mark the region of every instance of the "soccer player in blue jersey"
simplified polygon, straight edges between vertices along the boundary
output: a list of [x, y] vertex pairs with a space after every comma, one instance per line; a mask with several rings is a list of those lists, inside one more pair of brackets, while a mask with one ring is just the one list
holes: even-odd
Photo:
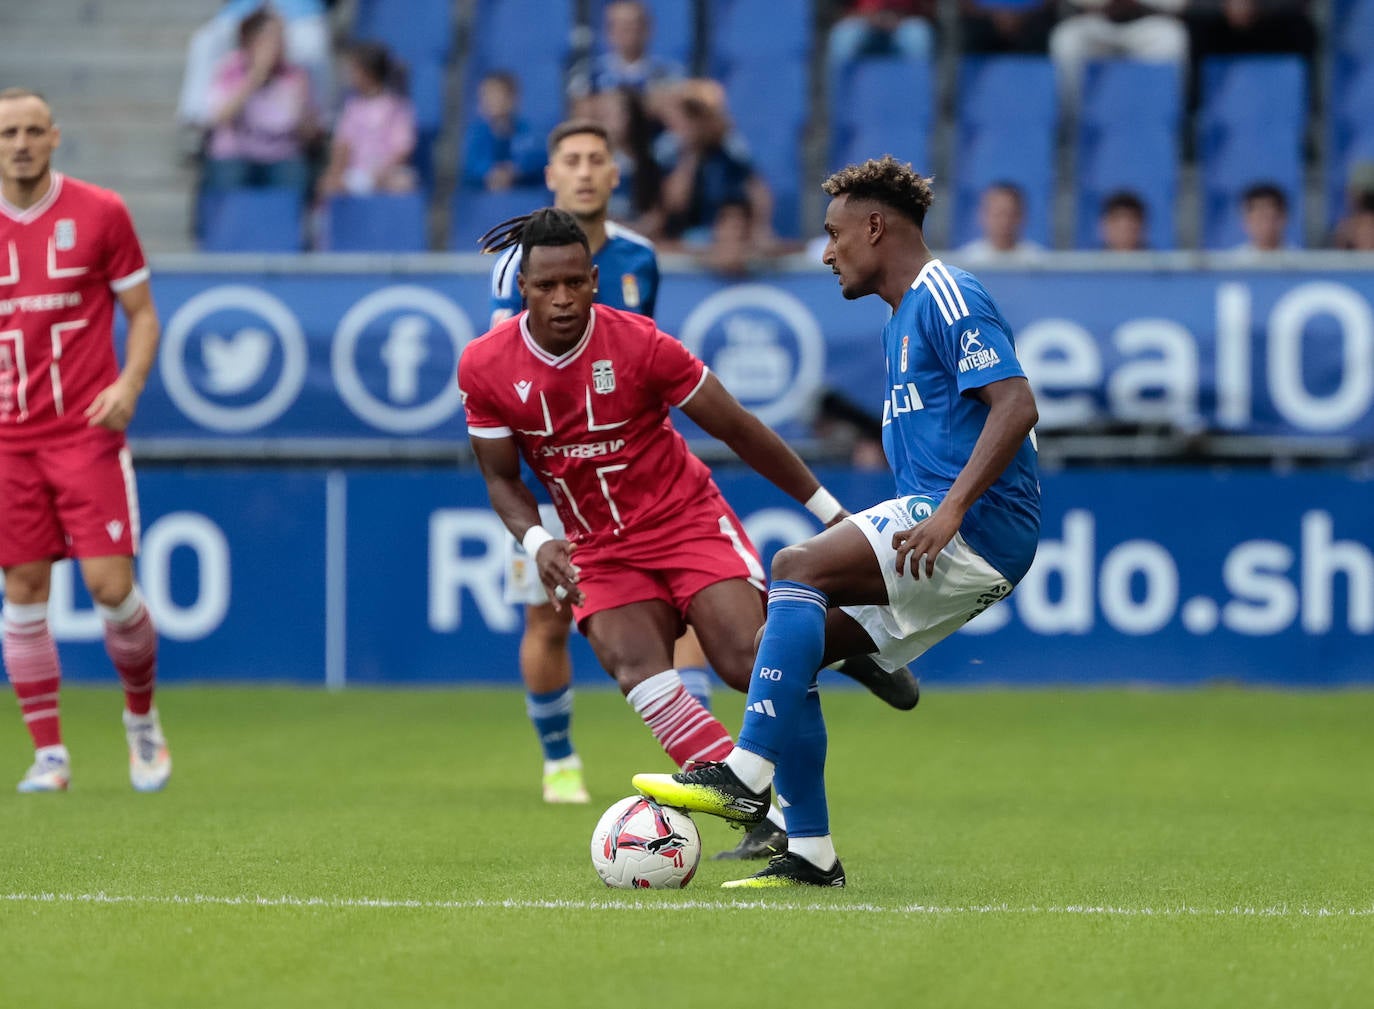
[[823, 256], [848, 300], [877, 293], [894, 311], [883, 332], [887, 377], [884, 393], [883, 440], [899, 496], [844, 519], [805, 543], [779, 551], [773, 562], [767, 619], [756, 660], [742, 731], [726, 760], [673, 775], [639, 774], [632, 780], [639, 791], [667, 805], [719, 815], [738, 824], [756, 824], [768, 806], [773, 784], [785, 801], [789, 848], [754, 876], [725, 883], [725, 887], [844, 886], [846, 878], [831, 838], [824, 779], [827, 738], [816, 681], [817, 670], [837, 659], [864, 653], [889, 670], [911, 661], [1011, 592], [1032, 563], [1039, 537], [1040, 500], [1033, 426], [1038, 416], [1033, 394], [1017, 360], [1010, 327], [978, 279], [933, 257], [921, 230], [932, 196], [929, 181], [889, 156], [845, 168], [825, 181], [827, 243]]

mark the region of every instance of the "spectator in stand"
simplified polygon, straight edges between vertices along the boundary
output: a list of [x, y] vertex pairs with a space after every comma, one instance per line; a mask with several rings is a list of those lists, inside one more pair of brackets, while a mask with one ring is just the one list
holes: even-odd
[[462, 155], [462, 184], [469, 188], [501, 191], [517, 186], [541, 186], [546, 156], [542, 140], [518, 112], [519, 90], [517, 79], [510, 72], [496, 71], [483, 76], [479, 86], [477, 115], [467, 128]]
[[642, 93], [659, 86], [674, 83], [684, 77], [683, 68], [674, 62], [652, 55], [649, 50], [653, 27], [650, 13], [640, 0], [613, 0], [604, 8], [604, 31], [605, 51], [591, 57], [574, 69], [569, 78], [568, 95], [576, 102], [593, 95], [619, 88], [626, 88]]
[[1374, 191], [1365, 191], [1357, 198], [1348, 215], [1339, 222], [1336, 229], [1337, 248], [1352, 251], [1374, 252]]
[[930, 0], [851, 0], [830, 30], [828, 38], [828, 64], [832, 73], [864, 56], [895, 55], [914, 60], [931, 58], [934, 50], [934, 27], [935, 4]]
[[1234, 55], [1258, 53], [1291, 53], [1311, 57], [1315, 48], [1316, 36], [1307, 0], [1190, 0], [1185, 15], [1191, 36], [1194, 55], [1198, 58], [1217, 55]]
[[986, 54], [1043, 54], [1047, 51], [1049, 35], [1055, 21], [1056, 13], [1054, 0], [961, 0], [960, 13], [961, 48], [965, 53]]
[[239, 47], [224, 57], [215, 74], [208, 99], [213, 130], [210, 136], [202, 183], [208, 192], [247, 187], [297, 188], [304, 194], [308, 177], [307, 148], [320, 136], [309, 79], [304, 70], [285, 60], [283, 21], [271, 8], [261, 8], [248, 15], [239, 26]]
[[344, 62], [350, 89], [334, 130], [328, 164], [319, 182], [319, 195], [323, 198], [339, 194], [365, 195], [377, 192], [401, 193], [414, 190], [417, 176], [410, 162], [416, 143], [415, 111], [405, 94], [404, 70], [383, 45], [363, 41], [350, 47]]
[[1103, 249], [1112, 252], [1128, 252], [1145, 251], [1147, 247], [1145, 239], [1147, 208], [1142, 199], [1134, 192], [1123, 190], [1109, 195], [1103, 203], [1099, 219], [1099, 231]]
[[1278, 186], [1267, 182], [1249, 186], [1241, 196], [1242, 226], [1248, 239], [1234, 251], [1255, 254], [1267, 254], [1280, 251], [1288, 247], [1286, 237], [1289, 211], [1287, 194]]
[[1338, 249], [1365, 251], [1374, 251], [1374, 161], [1356, 163], [1351, 171], [1346, 190], [1346, 204], [1344, 216], [1338, 221], [1331, 238], [1331, 246]]
[[1019, 186], [1009, 181], [998, 181], [988, 186], [981, 195], [977, 218], [982, 236], [966, 244], [958, 250], [959, 257], [966, 262], [994, 262], [998, 260], [1023, 260], [1037, 256], [1045, 251], [1041, 245], [1024, 237], [1024, 196]]
[[661, 127], [650, 114], [643, 96], [632, 88], [619, 87], [598, 94], [590, 100], [591, 118], [606, 127], [621, 180], [611, 197], [609, 216], [614, 220], [629, 223], [638, 230], [637, 221], [652, 213], [658, 204], [662, 175], [653, 153], [654, 140]]
[[1057, 24], [1050, 34], [1049, 51], [1055, 66], [1066, 111], [1077, 110], [1084, 65], [1091, 60], [1117, 58], [1175, 64], [1182, 72], [1186, 67], [1189, 51], [1188, 34], [1180, 16], [1187, 0], [1069, 0], [1068, 6], [1076, 11]]
[[667, 129], [656, 145], [655, 155], [664, 174], [659, 211], [663, 237], [690, 245], [706, 245], [720, 209], [733, 201], [748, 203], [760, 248], [772, 244], [771, 228], [764, 223], [772, 220], [772, 194], [766, 182], [756, 171], [742, 138], [732, 131], [722, 87], [709, 79], [684, 82], [664, 105]]
[[[199, 133], [212, 127], [213, 115], [210, 104], [211, 89], [216, 69], [225, 57], [234, 50], [240, 25], [244, 18], [268, 6], [265, 0], [227, 0], [214, 17], [195, 32], [190, 40], [178, 105], [178, 121]], [[270, 7], [285, 21], [285, 49], [288, 62], [305, 70], [310, 78], [313, 98], [319, 108], [332, 108], [332, 47], [326, 5], [320, 0], [271, 0]]]

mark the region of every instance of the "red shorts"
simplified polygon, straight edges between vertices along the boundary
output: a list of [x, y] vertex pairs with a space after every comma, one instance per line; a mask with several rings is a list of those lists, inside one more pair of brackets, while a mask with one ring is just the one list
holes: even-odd
[[123, 434], [95, 428], [86, 435], [33, 450], [9, 452], [0, 444], [0, 568], [33, 561], [69, 557], [132, 556], [138, 551], [139, 515], [131, 458]]
[[571, 561], [579, 570], [579, 584], [586, 601], [572, 610], [578, 624], [596, 612], [648, 600], [664, 600], [684, 616], [692, 598], [705, 587], [730, 579], [744, 579], [765, 593], [766, 577], [758, 554], [732, 509], [712, 486], [712, 493], [675, 515], [670, 523], [626, 537], [576, 547]]

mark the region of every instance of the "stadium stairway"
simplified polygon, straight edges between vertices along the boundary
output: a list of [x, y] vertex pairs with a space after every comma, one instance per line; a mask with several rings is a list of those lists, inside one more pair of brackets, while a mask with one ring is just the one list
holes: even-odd
[[183, 159], [174, 113], [190, 34], [219, 8], [217, 0], [47, 0], [30, 4], [0, 4], [0, 87], [23, 86], [42, 92], [52, 103], [64, 137], [53, 164], [60, 170], [123, 193], [148, 251], [156, 253], [191, 249], [188, 221], [193, 172]]

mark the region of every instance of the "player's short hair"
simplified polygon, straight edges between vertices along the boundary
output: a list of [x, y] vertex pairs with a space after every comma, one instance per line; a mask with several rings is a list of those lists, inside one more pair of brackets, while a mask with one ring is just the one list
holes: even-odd
[[898, 161], [889, 154], [879, 159], [870, 159], [860, 164], [847, 166], [828, 177], [822, 184], [822, 188], [831, 198], [846, 195], [854, 199], [871, 200], [898, 211], [909, 218], [919, 227], [923, 226], [925, 215], [933, 200], [932, 179], [923, 177], [908, 163]]
[[47, 99], [42, 93], [29, 89], [21, 87], [7, 87], [0, 91], [0, 101], [9, 100], [14, 100], [26, 98], [37, 98], [45, 104], [49, 104]]
[[595, 120], [587, 119], [576, 119], [563, 122], [558, 125], [549, 133], [547, 141], [547, 152], [551, 160], [558, 146], [568, 137], [585, 134], [593, 135], [601, 139], [608, 148], [612, 147], [609, 133], [605, 126]]
[[573, 215], [557, 208], [547, 207], [528, 214], [511, 218], [497, 225], [480, 237], [479, 242], [483, 253], [500, 253], [518, 244], [520, 248], [520, 272], [525, 273], [530, 249], [537, 246], [560, 246], [579, 244], [590, 254], [590, 243], [585, 233]]
[[1119, 210], [1125, 210], [1131, 212], [1143, 220], [1146, 216], [1146, 206], [1144, 202], [1135, 192], [1128, 190], [1120, 190], [1112, 193], [1103, 201], [1100, 212], [1100, 216], [1104, 216]]
[[1287, 196], [1283, 189], [1271, 182], [1259, 182], [1248, 187], [1242, 193], [1241, 202], [1242, 206], [1247, 208], [1257, 201], [1267, 200], [1273, 202], [1279, 210], [1286, 213], [1288, 209], [1288, 201]]

